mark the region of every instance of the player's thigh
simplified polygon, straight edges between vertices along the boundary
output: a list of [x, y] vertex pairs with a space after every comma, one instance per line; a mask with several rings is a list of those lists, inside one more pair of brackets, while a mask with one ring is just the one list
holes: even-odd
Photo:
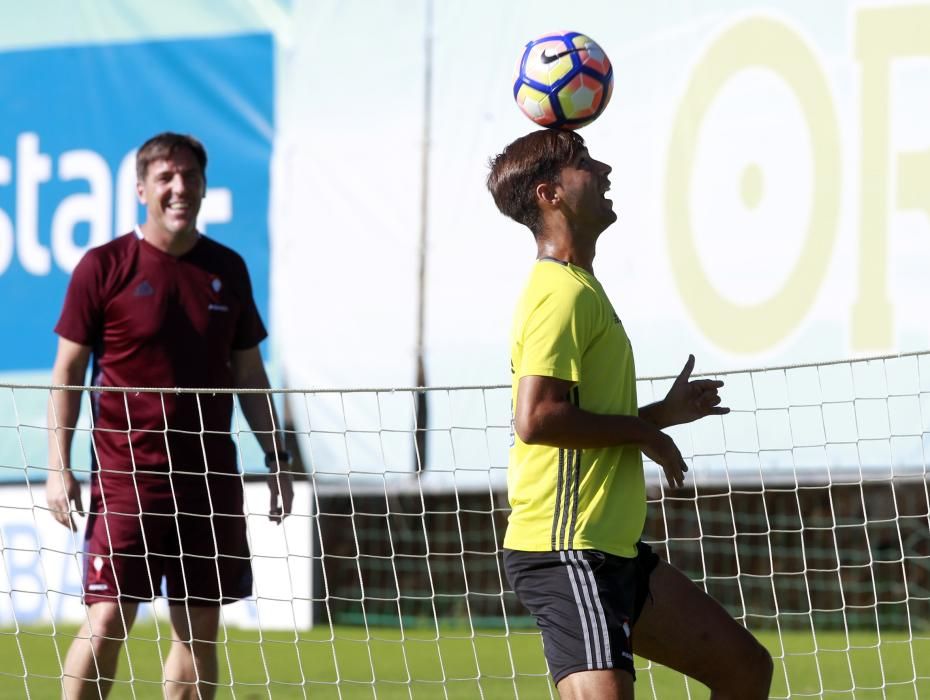
[[86, 620], [83, 628], [90, 636], [103, 638], [107, 640], [120, 641], [126, 637], [135, 621], [139, 605], [135, 603], [108, 601], [102, 601], [87, 605]]
[[172, 636], [175, 641], [190, 642], [214, 642], [217, 637], [220, 613], [220, 606], [170, 605], [169, 612], [172, 629]]
[[634, 696], [634, 680], [632, 675], [623, 669], [609, 669], [577, 672], [565, 677], [557, 684], [560, 700], [632, 700]]
[[764, 665], [767, 654], [751, 633], [741, 625], [717, 602], [671, 565], [660, 561], [650, 577], [650, 594], [633, 629], [633, 643], [636, 654], [676, 670], [713, 688], [731, 685], [734, 674], [755, 673]]

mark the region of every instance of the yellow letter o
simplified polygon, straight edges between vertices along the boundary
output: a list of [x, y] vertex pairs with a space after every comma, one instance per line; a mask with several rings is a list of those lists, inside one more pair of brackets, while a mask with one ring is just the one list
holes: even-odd
[[[693, 72], [673, 126], [668, 158], [666, 189], [667, 232], [671, 267], [683, 300], [701, 330], [720, 347], [736, 353], [760, 352], [772, 347], [796, 327], [810, 307], [824, 278], [836, 236], [840, 188], [840, 152], [836, 114], [825, 77], [813, 53], [800, 37], [786, 25], [770, 18], [748, 18], [728, 29], [713, 43]], [[781, 77], [796, 95], [811, 136], [814, 169], [811, 213], [806, 236], [799, 258], [781, 289], [770, 298], [752, 305], [742, 305], [722, 297], [710, 283], [698, 257], [691, 225], [690, 197], [693, 163], [699, 130], [708, 109], [722, 86], [737, 72], [748, 67], [766, 67]], [[765, 259], [747, 260], [746, 265], [763, 266]]]

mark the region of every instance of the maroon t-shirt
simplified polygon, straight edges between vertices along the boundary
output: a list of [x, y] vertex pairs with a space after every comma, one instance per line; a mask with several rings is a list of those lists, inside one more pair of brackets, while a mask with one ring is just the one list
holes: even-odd
[[[202, 236], [187, 254], [176, 257], [160, 251], [131, 232], [88, 252], [74, 270], [55, 332], [67, 339], [93, 348], [95, 386], [176, 388], [232, 388], [231, 352], [253, 348], [267, 336], [254, 302], [248, 271], [242, 258], [229, 248]], [[165, 470], [169, 463], [174, 470], [197, 472], [235, 472], [237, 451], [229, 433], [233, 399], [230, 394], [201, 394], [100, 392], [94, 395], [94, 442], [99, 468], [105, 471]]]

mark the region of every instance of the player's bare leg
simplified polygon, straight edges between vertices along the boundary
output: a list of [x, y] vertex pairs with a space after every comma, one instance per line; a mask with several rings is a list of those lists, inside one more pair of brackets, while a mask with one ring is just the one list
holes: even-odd
[[750, 700], [767, 698], [772, 678], [773, 665], [769, 652], [716, 601], [705, 593], [679, 571], [665, 562], [660, 562], [650, 577], [650, 595], [633, 630], [632, 639], [635, 654], [672, 668], [708, 686], [713, 700]]
[[137, 614], [138, 605], [113, 602], [97, 602], [87, 607], [85, 621], [68, 651], [64, 666], [62, 684], [62, 697], [66, 700], [99, 700], [107, 696], [116, 673], [120, 651]]
[[633, 677], [627, 672], [623, 670], [598, 670], [596, 671], [584, 671], [571, 674], [562, 679], [557, 686], [561, 700], [633, 700], [634, 684]]
[[204, 606], [172, 605], [169, 609], [172, 631], [172, 644], [165, 666], [165, 697], [174, 700], [210, 700], [215, 697], [218, 669], [215, 640], [217, 635], [220, 611], [219, 606]]

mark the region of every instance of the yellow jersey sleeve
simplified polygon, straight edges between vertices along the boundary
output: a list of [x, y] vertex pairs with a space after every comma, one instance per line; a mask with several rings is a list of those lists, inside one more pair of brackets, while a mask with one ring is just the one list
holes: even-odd
[[583, 349], [590, 343], [591, 330], [591, 293], [586, 287], [552, 269], [556, 263], [538, 265], [518, 309], [513, 331], [512, 343], [515, 380], [526, 376], [545, 376], [576, 382], [580, 380]]

